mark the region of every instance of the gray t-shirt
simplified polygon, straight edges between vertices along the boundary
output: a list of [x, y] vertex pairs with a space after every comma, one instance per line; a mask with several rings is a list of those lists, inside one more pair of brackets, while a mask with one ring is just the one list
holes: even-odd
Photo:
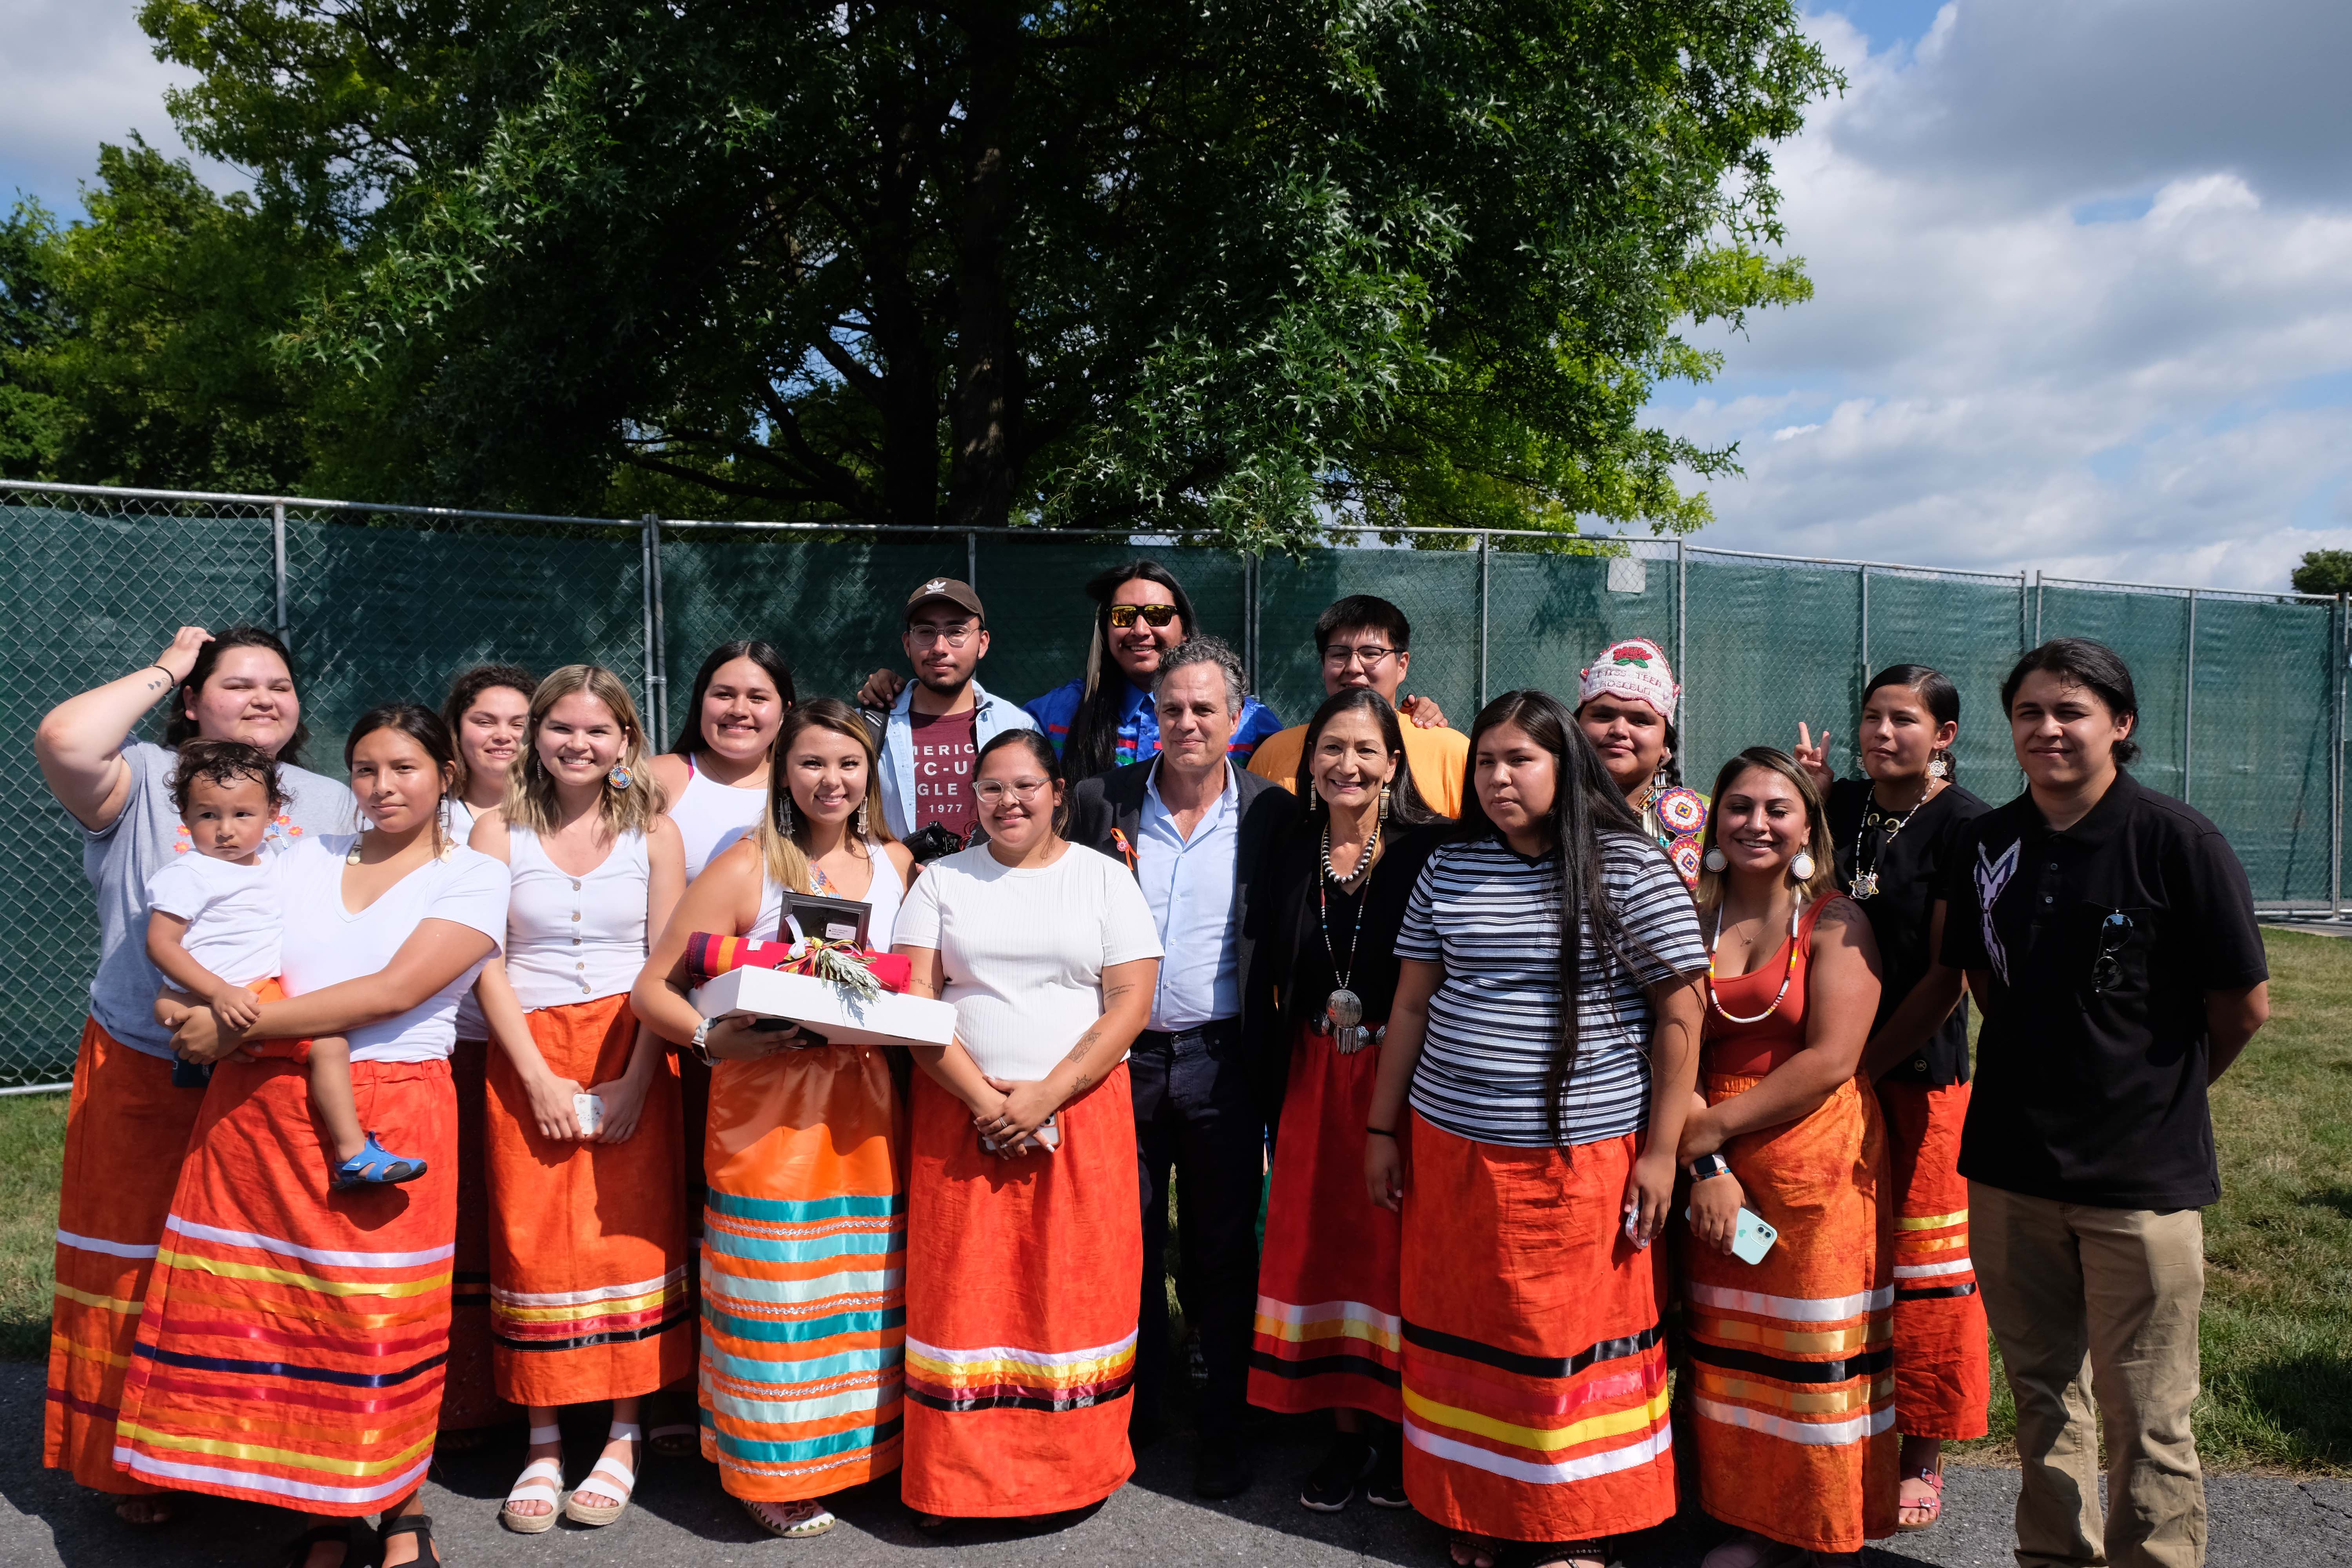
[[[90, 989], [90, 1013], [115, 1040], [152, 1056], [170, 1057], [169, 1035], [153, 1020], [152, 1006], [163, 980], [147, 956], [147, 880], [176, 854], [195, 852], [172, 798], [170, 782], [177, 753], [150, 742], [131, 742], [121, 752], [130, 770], [129, 790], [121, 813], [110, 828], [95, 832], [84, 829], [83, 868], [96, 893], [101, 948]], [[272, 852], [302, 837], [350, 832], [357, 824], [356, 802], [345, 784], [297, 767], [280, 766], [280, 781], [289, 797], [287, 808], [267, 830], [264, 852]]]

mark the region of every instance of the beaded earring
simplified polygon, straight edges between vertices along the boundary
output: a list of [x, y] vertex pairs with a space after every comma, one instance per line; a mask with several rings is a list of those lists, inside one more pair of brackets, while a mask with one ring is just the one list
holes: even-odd
[[628, 791], [633, 782], [633, 776], [625, 764], [617, 763], [607, 772], [606, 782], [609, 788], [616, 793]]
[[1378, 822], [1383, 825], [1389, 816], [1391, 795], [1391, 787], [1384, 784], [1381, 788], [1378, 804]]
[[1808, 850], [1800, 849], [1790, 862], [1789, 869], [1791, 880], [1800, 885], [1811, 882], [1815, 873], [1816, 863]]
[[862, 840], [868, 837], [868, 809], [866, 802], [861, 801], [856, 812], [855, 827], [857, 836]]
[[776, 811], [777, 827], [781, 835], [788, 839], [793, 837], [796, 832], [792, 797], [788, 790], [780, 798]]
[[1706, 870], [1718, 874], [1725, 870], [1727, 865], [1727, 858], [1719, 846], [1709, 847], [1704, 857], [1703, 865]]
[[1947, 778], [1951, 771], [1946, 750], [1939, 748], [1932, 755], [1927, 769], [1929, 776], [1938, 779]]

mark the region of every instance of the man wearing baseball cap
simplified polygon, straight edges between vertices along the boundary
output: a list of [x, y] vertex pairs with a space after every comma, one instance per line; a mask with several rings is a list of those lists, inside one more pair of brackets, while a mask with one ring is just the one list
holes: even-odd
[[991, 643], [982, 602], [971, 585], [961, 580], [938, 575], [916, 584], [906, 603], [902, 644], [915, 679], [899, 690], [880, 726], [881, 794], [886, 824], [902, 840], [937, 821], [962, 845], [972, 841], [978, 816], [971, 788], [978, 751], [1001, 731], [1036, 727], [1019, 706], [988, 693], [974, 676]]

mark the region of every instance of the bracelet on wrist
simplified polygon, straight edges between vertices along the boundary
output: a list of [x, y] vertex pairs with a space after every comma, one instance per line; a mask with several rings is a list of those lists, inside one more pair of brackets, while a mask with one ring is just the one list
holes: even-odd
[[166, 667], [163, 666], [159, 663], [151, 662], [150, 666], [144, 668], [155, 668], [165, 674], [169, 684], [175, 687], [181, 683], [181, 679]]
[[1392, 1130], [1367, 1124], [1366, 1131], [1368, 1134], [1389, 1138], [1392, 1140], [1396, 1139], [1397, 1135]]
[[1694, 1159], [1687, 1167], [1687, 1173], [1693, 1182], [1699, 1182], [1731, 1173], [1729, 1164], [1719, 1152], [1711, 1152]]

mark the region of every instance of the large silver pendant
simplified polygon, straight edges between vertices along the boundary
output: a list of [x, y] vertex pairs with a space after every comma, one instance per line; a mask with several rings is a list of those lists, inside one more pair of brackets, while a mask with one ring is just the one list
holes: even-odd
[[1851, 896], [1857, 900], [1864, 900], [1874, 896], [1878, 889], [1878, 873], [1874, 869], [1857, 877], [1853, 887]]
[[1330, 994], [1327, 1003], [1327, 1015], [1335, 1029], [1353, 1027], [1362, 1023], [1363, 1010], [1360, 999], [1352, 990], [1343, 985], [1336, 989]]

